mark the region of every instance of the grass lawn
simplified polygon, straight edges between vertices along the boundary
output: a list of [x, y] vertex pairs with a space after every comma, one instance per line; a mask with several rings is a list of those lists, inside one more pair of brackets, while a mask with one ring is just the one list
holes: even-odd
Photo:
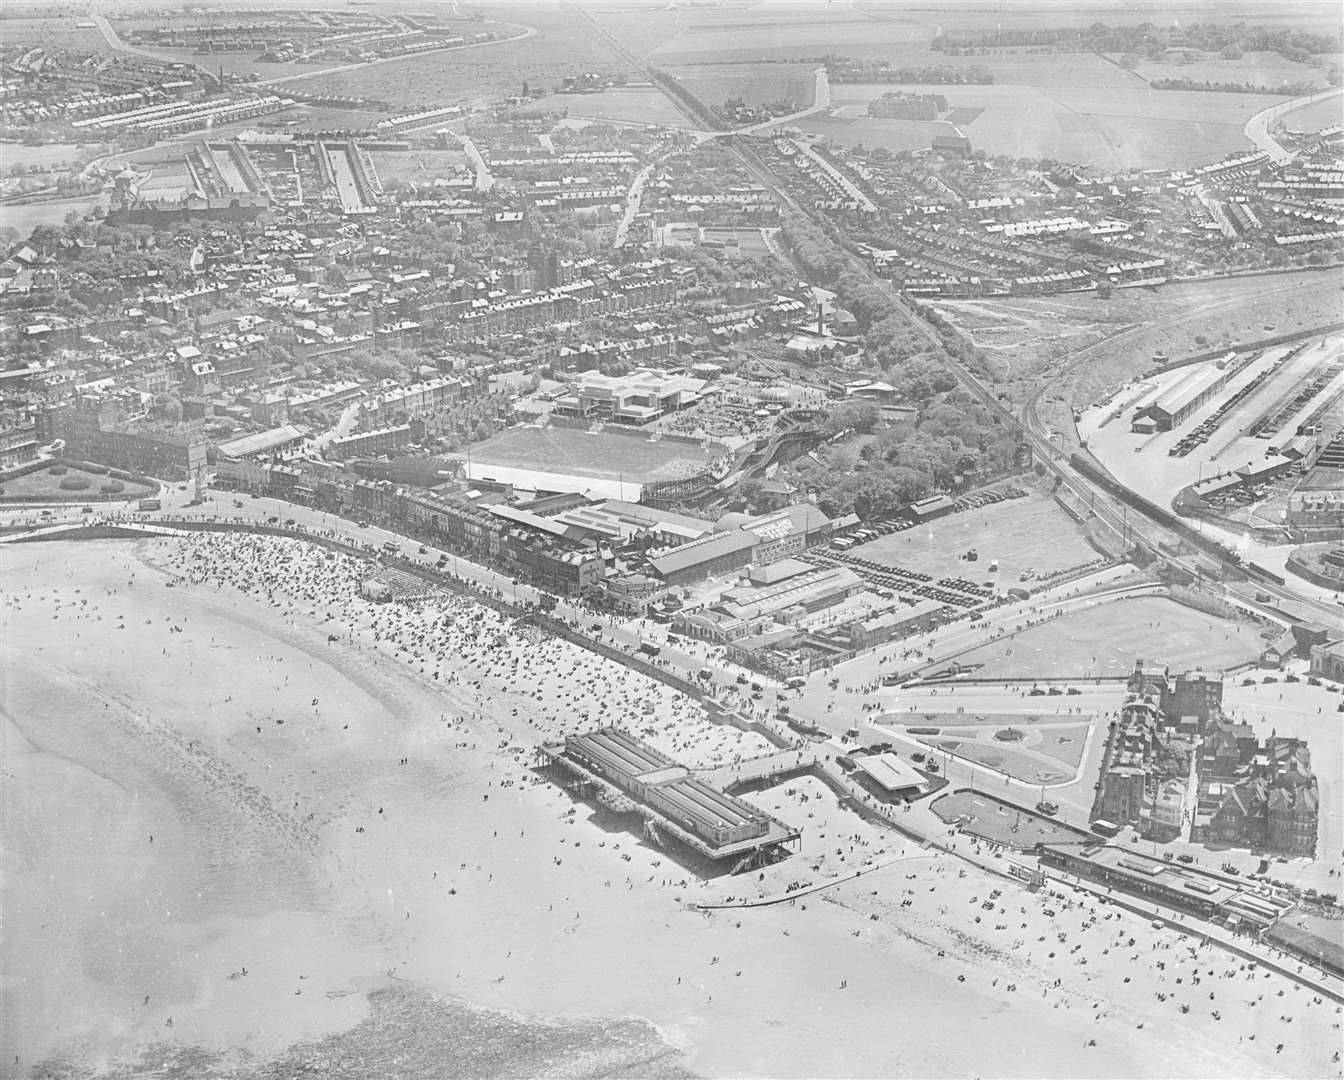
[[636, 436], [594, 435], [578, 429], [521, 427], [508, 430], [472, 447], [471, 458], [474, 463], [517, 468], [564, 472], [607, 479], [622, 477], [634, 482], [691, 475], [713, 457], [697, 445], [671, 441], [651, 441]]
[[1045, 678], [1049, 677], [1120, 676], [1132, 671], [1136, 658], [1160, 662], [1177, 671], [1203, 668], [1214, 673], [1257, 658], [1263, 641], [1252, 626], [1205, 614], [1158, 596], [1123, 600], [1063, 616], [971, 651], [958, 658], [961, 663], [985, 665], [976, 672], [981, 678]]
[[1040, 843], [1056, 843], [1077, 841], [1080, 833], [1043, 817], [1020, 810], [976, 792], [958, 791], [941, 797], [930, 805], [940, 818], [949, 823], [961, 820], [963, 831], [1018, 849], [1028, 849]]
[[[1075, 772], [1081, 760], [1092, 716], [1075, 717], [1070, 722], [1034, 727], [1022, 723], [1022, 717], [1011, 717], [1002, 723], [973, 726], [941, 726], [941, 736], [923, 738], [929, 745], [959, 742], [964, 749], [974, 742], [981, 751], [1029, 751], [1021, 757], [1029, 758], [1033, 755], [1040, 755], [1067, 766], [1070, 773]], [[1010, 728], [1020, 732], [1024, 737], [1016, 741], [1007, 741], [995, 738], [996, 733]], [[962, 749], [962, 756], [973, 756]]]
[[[55, 498], [79, 502], [109, 494], [101, 491], [102, 485], [112, 482], [111, 476], [86, 472], [74, 466], [67, 466], [61, 475], [52, 474], [49, 468], [43, 468], [3, 482], [3, 494], [8, 497]], [[148, 486], [127, 481], [118, 481], [122, 486], [122, 491], [115, 493], [118, 499], [132, 499], [153, 495], [156, 489]], [[72, 478], [82, 478], [90, 483], [81, 490], [63, 490], [59, 483]]]
[[1031, 756], [1012, 749], [1006, 745], [979, 740], [967, 741], [945, 738], [927, 740], [931, 745], [995, 771], [1025, 782], [1040, 784], [1054, 784], [1073, 780], [1076, 770], [1066, 768], [1062, 763], [1058, 765], [1044, 762]]
[[[1025, 570], [1032, 569], [1040, 576], [1087, 563], [1098, 557], [1069, 517], [1047, 495], [1033, 494], [1021, 499], [1013, 499], [936, 519], [928, 524], [883, 536], [851, 550], [860, 558], [930, 574], [935, 578], [960, 575], [979, 582], [998, 579], [1003, 588], [1017, 583]], [[973, 547], [980, 555], [977, 562], [966, 562], [958, 557]], [[989, 572], [990, 562], [997, 559], [1001, 567], [996, 575]]]

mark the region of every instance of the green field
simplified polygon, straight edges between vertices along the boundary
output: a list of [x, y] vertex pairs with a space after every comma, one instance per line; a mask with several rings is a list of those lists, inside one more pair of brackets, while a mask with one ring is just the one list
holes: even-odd
[[82, 163], [111, 150], [111, 145], [106, 143], [56, 143], [40, 145], [24, 145], [20, 143], [6, 142], [0, 144], [0, 169], [8, 173], [21, 166], [26, 171], [32, 168], [55, 170], [78, 167]]
[[1318, 67], [1292, 61], [1276, 53], [1250, 52], [1235, 60], [1223, 59], [1216, 54], [1206, 54], [1198, 61], [1139, 62], [1134, 71], [1148, 80], [1167, 79], [1189, 79], [1194, 81], [1225, 82], [1274, 87], [1287, 83], [1310, 83], [1322, 88], [1328, 87], [1327, 74], [1329, 66], [1340, 62], [1339, 56], [1323, 56]]
[[1301, 130], [1316, 130], [1344, 122], [1344, 95], [1337, 95], [1299, 108], [1286, 114], [1281, 120], [1283, 127]]
[[[952, 108], [982, 109], [975, 119], [959, 126], [975, 148], [996, 155], [1036, 157], [1083, 163], [1104, 169], [1185, 168], [1217, 160], [1229, 153], [1250, 148], [1243, 126], [1255, 112], [1284, 99], [1269, 95], [1154, 90], [1093, 56], [1064, 82], [1034, 84], [1002, 82], [986, 86], [901, 86], [908, 92], [943, 94]], [[876, 84], [833, 85], [832, 100], [842, 119], [822, 115], [804, 120], [798, 126], [846, 145], [885, 146], [896, 150], [929, 146], [933, 135], [949, 130], [943, 122], [921, 123], [897, 120], [856, 119], [868, 102], [893, 88]], [[1106, 68], [1122, 81], [1094, 85], [1078, 81], [1096, 74], [1112, 79]], [[1018, 78], [1045, 79], [1044, 67], [1037, 73], [1023, 72]], [[1079, 60], [1070, 55], [1057, 58], [1062, 68]]]
[[610, 479], [621, 477], [634, 483], [691, 475], [713, 457], [697, 445], [663, 440], [655, 442], [635, 436], [595, 435], [579, 429], [520, 427], [509, 429], [471, 448], [472, 463], [575, 474]]
[[876, 20], [827, 5], [755, 5], [749, 10], [688, 13], [681, 31], [661, 42], [647, 57], [654, 64], [687, 64], [741, 61], [814, 59], [826, 53], [882, 58], [927, 48], [933, 36], [934, 22], [924, 19]]
[[739, 98], [748, 104], [766, 104], [782, 101], [793, 101], [800, 109], [813, 106], [816, 88], [815, 65], [794, 63], [745, 63], [741, 64], [711, 64], [668, 67], [664, 69], [708, 105], [716, 107], [733, 98]]
[[73, 211], [82, 217], [101, 206], [105, 208], [107, 199], [101, 195], [76, 199], [26, 204], [0, 204], [0, 227], [13, 227], [23, 236], [27, 236], [32, 229], [40, 225], [59, 226], [63, 224], [67, 215]]
[[517, 110], [519, 114], [560, 113], [567, 117], [638, 124], [654, 124], [666, 127], [688, 128], [693, 126], [691, 122], [666, 95], [651, 85], [613, 88], [596, 93], [569, 94], [559, 93], [549, 95]]
[[515, 40], [442, 52], [301, 79], [287, 85], [312, 93], [345, 94], [425, 109], [435, 105], [484, 106], [520, 92], [525, 82], [530, 86], [557, 87], [563, 78], [589, 72], [627, 73], [628, 67], [583, 19], [566, 6], [489, 4], [472, 6], [505, 33], [516, 33], [523, 25], [536, 32]]
[[1095, 607], [1043, 623], [957, 657], [962, 664], [981, 664], [976, 676], [987, 678], [1037, 678], [1121, 676], [1131, 671], [1139, 658], [1162, 663], [1177, 671], [1200, 669], [1218, 672], [1255, 659], [1263, 643], [1252, 626], [1202, 613], [1161, 597], [1141, 597]]
[[104, 37], [97, 28], [79, 28], [75, 23], [86, 20], [87, 16], [82, 13], [52, 17], [0, 17], [0, 39], [9, 44], [29, 44], [47, 47], [83, 51], [104, 51], [107, 47]]
[[[860, 558], [929, 574], [935, 578], [960, 575], [977, 581], [996, 581], [1003, 589], [1018, 583], [1022, 572], [1034, 569], [1038, 577], [1093, 561], [1098, 557], [1069, 517], [1047, 496], [1035, 494], [941, 517], [925, 525], [886, 535], [851, 550]], [[958, 557], [973, 547], [980, 557], [976, 562], [967, 562]], [[990, 561], [999, 560], [999, 572], [989, 573]]]

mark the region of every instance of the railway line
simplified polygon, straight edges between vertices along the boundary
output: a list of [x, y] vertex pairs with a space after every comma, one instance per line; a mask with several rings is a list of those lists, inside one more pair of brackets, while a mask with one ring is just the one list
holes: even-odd
[[[944, 362], [973, 397], [1022, 436], [1037, 458], [1077, 500], [1090, 507], [1097, 519], [1127, 545], [1138, 538], [1156, 551], [1163, 540], [1170, 548], [1174, 539], [1190, 544], [1204, 554], [1237, 567], [1242, 562], [1237, 554], [1197, 532], [1186, 535], [1187, 526], [1170, 513], [1129, 492], [1099, 470], [1090, 477], [1057, 451], [1046, 435], [1039, 413], [1040, 400], [1065, 377], [1104, 349], [1138, 339], [1156, 327], [1177, 326], [1205, 317], [1210, 313], [1243, 306], [1247, 300], [1239, 296], [1138, 326], [1078, 351], [1047, 369], [1052, 376], [1027, 399], [1019, 412], [1005, 404], [987, 384], [963, 362], [949, 355]], [[829, 233], [817, 214], [802, 205], [745, 140], [730, 132], [706, 132], [704, 138], [721, 137], [749, 174], [795, 212]], [[1302, 613], [1303, 620], [1339, 619], [1339, 609], [1293, 592], [1281, 580], [1252, 566], [1245, 569], [1257, 580], [1246, 592], [1269, 592], [1276, 602]], [[932, 344], [941, 345], [940, 336], [890, 281], [877, 275], [867, 263], [842, 244], [838, 245], [855, 274], [884, 291], [915, 329]], [[645, 76], [657, 82], [654, 72], [596, 22], [582, 6], [574, 8], [611, 50]], [[697, 124], [705, 124], [710, 112], [683, 87], [669, 97], [680, 111]], [[1169, 556], [1170, 560], [1197, 577], [1203, 571], [1195, 556]], [[1291, 283], [1266, 290], [1258, 300], [1293, 292], [1298, 285]]]

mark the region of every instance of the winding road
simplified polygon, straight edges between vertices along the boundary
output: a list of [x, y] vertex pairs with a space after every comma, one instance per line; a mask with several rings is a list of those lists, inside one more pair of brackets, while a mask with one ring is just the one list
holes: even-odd
[[1246, 137], [1261, 150], [1269, 154], [1276, 165], [1284, 164], [1295, 158], [1295, 152], [1283, 147], [1270, 132], [1270, 125], [1279, 118], [1300, 108], [1344, 93], [1344, 88], [1334, 87], [1320, 92], [1273, 105], [1257, 113], [1248, 120], [1244, 129]]

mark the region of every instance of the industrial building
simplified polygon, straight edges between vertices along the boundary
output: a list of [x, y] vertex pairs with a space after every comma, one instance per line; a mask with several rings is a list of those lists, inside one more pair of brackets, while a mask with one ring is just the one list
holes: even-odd
[[671, 374], [658, 369], [641, 369], [629, 375], [609, 376], [586, 371], [571, 383], [569, 389], [554, 402], [555, 415], [586, 420], [602, 420], [631, 425], [642, 425], [698, 402], [705, 393], [705, 381], [680, 374]]
[[1176, 428], [1226, 386], [1229, 374], [1226, 369], [1214, 365], [1188, 374], [1135, 417], [1136, 421], [1147, 415], [1154, 421], [1157, 431], [1170, 431]]
[[734, 859], [733, 872], [774, 861], [783, 854], [783, 844], [797, 840], [801, 834], [748, 803], [729, 795], [690, 775], [689, 770], [648, 744], [617, 728], [608, 727], [540, 747], [541, 759], [559, 767], [582, 793], [594, 795], [601, 804], [618, 813], [638, 813], [644, 820], [644, 835], [661, 846], [671, 838], [713, 862]]

